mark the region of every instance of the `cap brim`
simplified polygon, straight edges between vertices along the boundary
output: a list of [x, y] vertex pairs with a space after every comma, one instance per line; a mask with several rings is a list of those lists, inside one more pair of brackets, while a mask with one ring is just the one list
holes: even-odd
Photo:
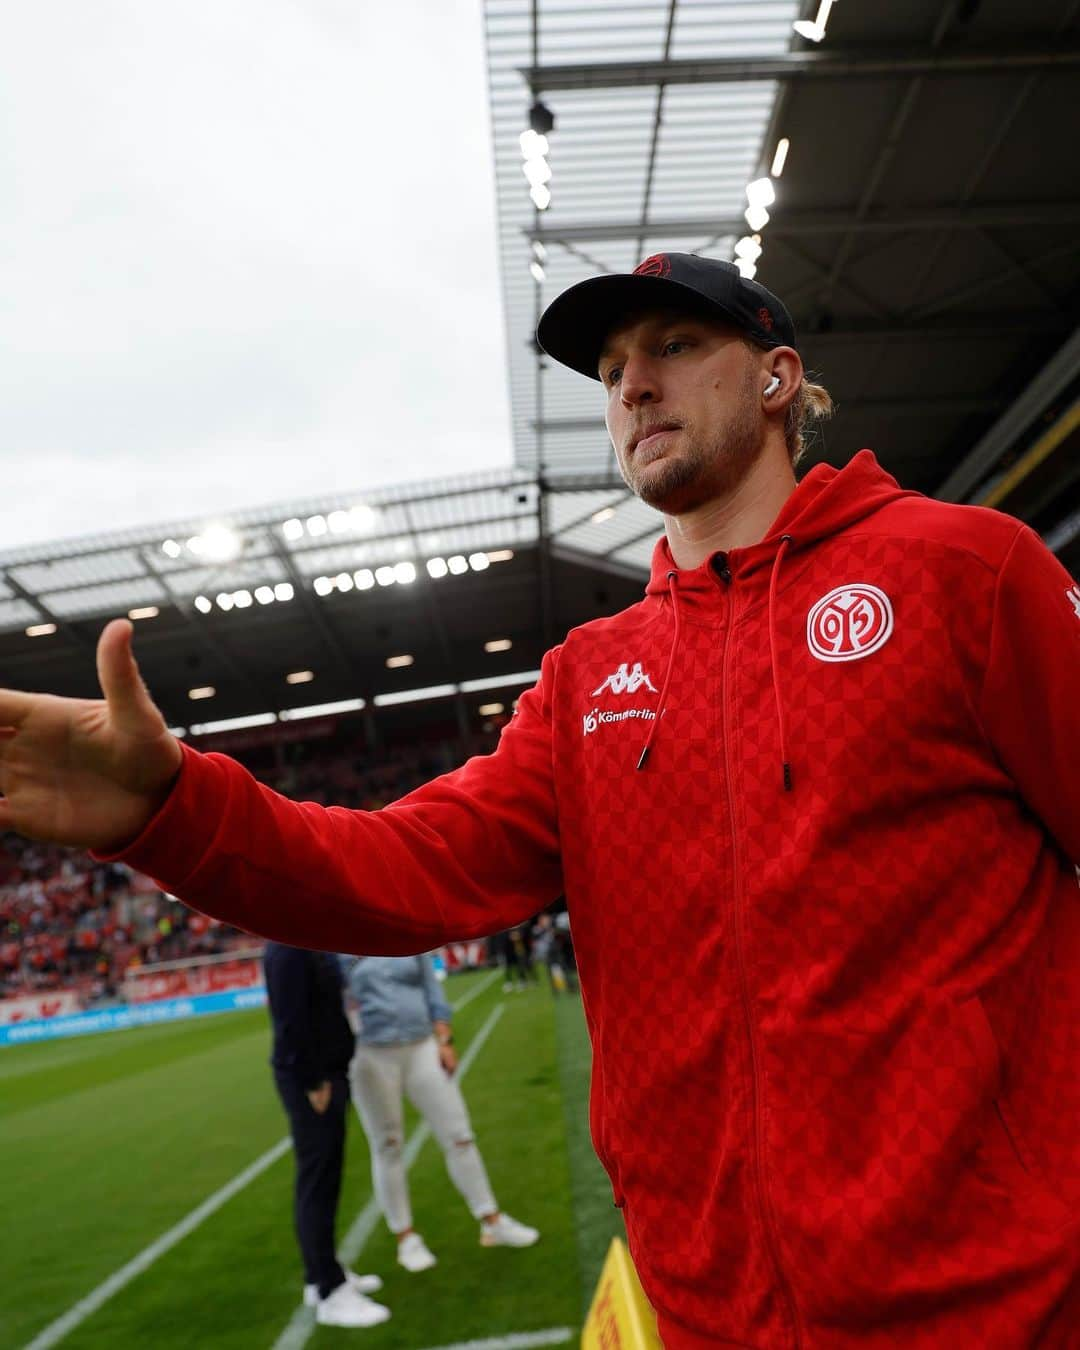
[[590, 278], [568, 289], [550, 304], [539, 320], [536, 335], [539, 346], [557, 361], [586, 376], [599, 380], [599, 361], [608, 336], [619, 321], [641, 311], [670, 308], [742, 326], [742, 322], [722, 305], [689, 286], [669, 278], [646, 275], [620, 274]]

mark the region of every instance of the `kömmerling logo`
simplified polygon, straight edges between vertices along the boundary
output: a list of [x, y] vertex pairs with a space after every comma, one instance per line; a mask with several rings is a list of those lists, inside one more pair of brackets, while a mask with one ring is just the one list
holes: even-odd
[[628, 663], [624, 662], [592, 692], [592, 697], [597, 697], [607, 689], [614, 694], [635, 693], [642, 687], [654, 693], [658, 692], [649, 677], [643, 670], [641, 662], [635, 662], [631, 669]]
[[583, 736], [588, 736], [597, 730], [599, 726], [631, 720], [639, 720], [650, 721], [655, 720], [656, 714], [654, 710], [643, 708], [630, 708], [618, 712], [594, 708], [583, 716]]

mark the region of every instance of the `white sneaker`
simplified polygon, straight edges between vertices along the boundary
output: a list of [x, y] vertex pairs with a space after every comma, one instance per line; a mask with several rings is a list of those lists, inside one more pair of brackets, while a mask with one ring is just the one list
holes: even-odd
[[[365, 1295], [377, 1292], [382, 1288], [383, 1282], [379, 1276], [375, 1274], [359, 1275], [352, 1271], [346, 1269], [344, 1273], [347, 1284], [359, 1293]], [[318, 1286], [314, 1284], [305, 1284], [304, 1288], [303, 1301], [306, 1306], [315, 1307], [319, 1303]]]
[[366, 1297], [346, 1281], [333, 1291], [329, 1296], [318, 1301], [316, 1307], [316, 1322], [321, 1325], [343, 1327], [371, 1327], [387, 1321], [392, 1316], [388, 1308]]
[[487, 1247], [504, 1246], [521, 1248], [530, 1246], [538, 1241], [540, 1234], [538, 1230], [517, 1221], [507, 1214], [501, 1213], [493, 1223], [482, 1223], [480, 1233], [480, 1244]]
[[397, 1260], [408, 1272], [415, 1273], [423, 1271], [436, 1265], [436, 1258], [428, 1248], [423, 1239], [418, 1233], [412, 1232], [398, 1243]]

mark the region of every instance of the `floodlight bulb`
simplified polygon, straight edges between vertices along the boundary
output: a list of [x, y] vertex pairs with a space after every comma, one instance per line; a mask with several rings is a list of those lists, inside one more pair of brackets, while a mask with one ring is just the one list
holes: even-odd
[[306, 519], [305, 523], [307, 532], [311, 537], [318, 537], [327, 534], [327, 523], [325, 518], [321, 515], [314, 515]]
[[282, 530], [284, 537], [289, 541], [294, 541], [303, 537], [304, 529], [302, 521], [297, 518], [292, 518], [283, 523]]
[[528, 129], [519, 136], [519, 144], [523, 158], [528, 162], [546, 156], [549, 150], [549, 144], [546, 137], [537, 133], [533, 129]]
[[782, 138], [777, 145], [770, 171], [771, 177], [776, 178], [780, 177], [785, 166], [790, 146], [790, 139]]
[[237, 590], [233, 595], [233, 599], [234, 605], [238, 608], [246, 608], [251, 606], [253, 602], [253, 598], [251, 592], [246, 589]]
[[294, 596], [294, 588], [291, 582], [283, 582], [274, 585], [274, 596], [277, 601], [291, 601]]
[[543, 243], [538, 240], [534, 240], [532, 244], [532, 251], [534, 256], [538, 262], [543, 263], [546, 259], [547, 255], [547, 251]]
[[375, 525], [377, 518], [376, 510], [362, 503], [351, 508], [349, 514], [355, 529], [360, 530], [370, 529]]
[[379, 567], [375, 571], [375, 579], [379, 586], [386, 587], [394, 584], [397, 579], [395, 573], [395, 568], [388, 565]]
[[551, 192], [545, 185], [541, 184], [532, 187], [529, 196], [538, 210], [546, 210], [550, 204], [551, 198]]
[[275, 602], [275, 596], [273, 588], [269, 586], [258, 586], [254, 593], [255, 600], [261, 605], [267, 605]]
[[342, 572], [336, 576], [335, 583], [338, 590], [343, 593], [347, 593], [353, 589], [354, 583], [352, 575], [347, 572]]
[[197, 595], [194, 599], [194, 604], [200, 613], [207, 614], [211, 612], [213, 607], [212, 601], [207, 597], [203, 595]]
[[735, 244], [734, 251], [737, 260], [744, 260], [751, 264], [756, 263], [762, 253], [762, 248], [759, 237], [754, 236], [744, 236]]
[[771, 177], [765, 176], [748, 184], [745, 189], [747, 199], [751, 206], [767, 207], [773, 204], [776, 199], [775, 189]]
[[415, 565], [410, 561], [405, 561], [397, 564], [394, 568], [394, 576], [396, 581], [400, 584], [410, 584], [415, 582], [417, 574]]
[[470, 568], [475, 571], [481, 571], [485, 570], [491, 565], [486, 552], [476, 552], [468, 556], [468, 563]]
[[332, 579], [327, 576], [317, 576], [313, 583], [313, 588], [317, 596], [324, 597], [330, 594], [334, 588], [334, 583]]
[[449, 570], [446, 562], [441, 556], [427, 560], [426, 569], [430, 577], [434, 579], [440, 579], [446, 576]]
[[824, 38], [824, 29], [819, 26], [816, 21], [804, 20], [793, 21], [792, 27], [796, 34], [812, 42], [818, 43]]
[[448, 559], [448, 567], [450, 572], [455, 575], [462, 575], [469, 570], [468, 560], [463, 555], [454, 555]]
[[753, 279], [756, 274], [757, 269], [755, 263], [743, 258], [738, 258], [735, 263], [741, 275], [747, 279]]
[[222, 524], [215, 524], [208, 527], [201, 535], [201, 554], [212, 561], [223, 562], [232, 559], [240, 552], [241, 542], [235, 532]]
[[523, 174], [532, 187], [536, 187], [550, 182], [553, 172], [545, 159], [540, 158], [526, 161], [522, 167]]
[[168, 539], [162, 543], [162, 551], [170, 558], [177, 558], [181, 555], [182, 549], [180, 544], [176, 540]]
[[234, 599], [231, 593], [227, 593], [221, 592], [215, 597], [218, 607], [224, 611], [228, 611], [233, 607]]
[[350, 525], [350, 517], [348, 512], [339, 509], [332, 512], [327, 516], [327, 524], [331, 533], [341, 533], [349, 529]]
[[545, 273], [541, 264], [534, 260], [530, 265], [530, 273], [536, 282], [541, 283], [545, 280]]
[[354, 579], [357, 589], [362, 590], [368, 590], [373, 588], [375, 584], [375, 578], [373, 572], [369, 569], [364, 568], [354, 572]]
[[768, 224], [770, 217], [769, 213], [764, 206], [751, 205], [744, 213], [744, 217], [751, 229], [756, 232], [762, 229]]

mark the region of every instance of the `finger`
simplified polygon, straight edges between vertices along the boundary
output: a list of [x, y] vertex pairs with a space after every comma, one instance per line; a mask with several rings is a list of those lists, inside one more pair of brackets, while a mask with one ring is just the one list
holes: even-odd
[[0, 725], [5, 729], [12, 728], [12, 733], [30, 712], [34, 696], [19, 691], [4, 689], [0, 689]]
[[112, 620], [102, 632], [97, 649], [97, 669], [100, 686], [111, 711], [125, 730], [136, 730], [149, 719], [160, 723], [161, 717], [146, 688], [131, 649], [133, 626], [129, 620]]

